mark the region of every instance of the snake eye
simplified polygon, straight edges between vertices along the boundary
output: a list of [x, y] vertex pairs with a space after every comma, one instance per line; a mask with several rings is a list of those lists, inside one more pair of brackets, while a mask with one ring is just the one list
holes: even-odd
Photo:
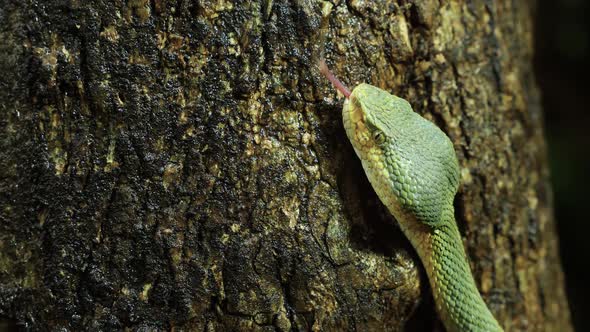
[[379, 145], [382, 145], [385, 141], [385, 136], [383, 132], [379, 130], [375, 130], [373, 133], [373, 138], [375, 142]]

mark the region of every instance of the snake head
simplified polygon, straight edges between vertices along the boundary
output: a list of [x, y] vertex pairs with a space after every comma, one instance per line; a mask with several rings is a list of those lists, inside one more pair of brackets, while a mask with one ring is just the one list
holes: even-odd
[[408, 102], [403, 99], [392, 95], [383, 90], [367, 84], [360, 83], [353, 91], [344, 103], [342, 114], [345, 129], [350, 140], [361, 159], [375, 157], [383, 154], [389, 145], [395, 142], [395, 138], [400, 134], [397, 129], [399, 122], [411, 108]]
[[352, 92], [345, 101], [342, 113], [345, 130], [358, 156], [373, 187], [382, 201], [398, 220], [416, 220], [434, 227], [443, 220], [442, 215], [452, 210], [453, 200], [459, 184], [459, 168], [452, 142], [436, 125], [414, 112], [407, 101], [369, 84], [359, 84]]
[[344, 128], [371, 184], [381, 200], [398, 221], [413, 220], [435, 227], [447, 219], [442, 216], [453, 212], [453, 200], [459, 185], [459, 168], [452, 142], [437, 126], [414, 112], [407, 101], [369, 84], [360, 84], [351, 92], [331, 73], [324, 62], [320, 61], [320, 70], [346, 98], [342, 112]]

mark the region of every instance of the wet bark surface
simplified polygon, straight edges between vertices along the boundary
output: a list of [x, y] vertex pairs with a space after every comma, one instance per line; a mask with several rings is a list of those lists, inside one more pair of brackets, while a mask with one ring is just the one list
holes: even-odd
[[495, 316], [507, 331], [569, 330], [570, 326], [552, 214], [539, 96], [532, 73], [532, 5], [518, 1], [240, 1], [134, 0], [124, 1], [0, 1], [0, 315], [38, 330], [116, 330], [120, 329], [241, 330], [431, 330], [438, 327], [426, 276], [414, 251], [372, 190], [342, 128], [340, 113], [342, 100], [316, 70], [317, 57], [323, 53], [334, 71], [350, 86], [367, 81], [408, 100], [415, 110], [441, 127], [454, 142], [462, 170], [462, 185], [456, 200], [456, 215], [479, 288]]

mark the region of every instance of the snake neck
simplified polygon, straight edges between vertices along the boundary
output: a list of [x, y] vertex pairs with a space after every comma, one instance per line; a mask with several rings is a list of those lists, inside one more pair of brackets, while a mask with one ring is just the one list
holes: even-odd
[[443, 213], [443, 223], [433, 228], [415, 221], [407, 222], [400, 222], [401, 227], [417, 251], [425, 267], [433, 294], [437, 310], [448, 332], [457, 331], [503, 331], [485, 304], [477, 288], [471, 272], [454, 217], [453, 208]]

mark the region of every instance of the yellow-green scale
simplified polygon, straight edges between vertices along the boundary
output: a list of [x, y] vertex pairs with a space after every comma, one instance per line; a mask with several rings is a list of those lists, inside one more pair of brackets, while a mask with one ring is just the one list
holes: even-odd
[[435, 301], [437, 311], [449, 332], [458, 331], [503, 331], [481, 297], [474, 280], [463, 248], [462, 241], [451, 210], [444, 213], [443, 218], [444, 222], [441, 226], [432, 227], [424, 224], [400, 222], [400, 226], [415, 248], [426, 270]]

